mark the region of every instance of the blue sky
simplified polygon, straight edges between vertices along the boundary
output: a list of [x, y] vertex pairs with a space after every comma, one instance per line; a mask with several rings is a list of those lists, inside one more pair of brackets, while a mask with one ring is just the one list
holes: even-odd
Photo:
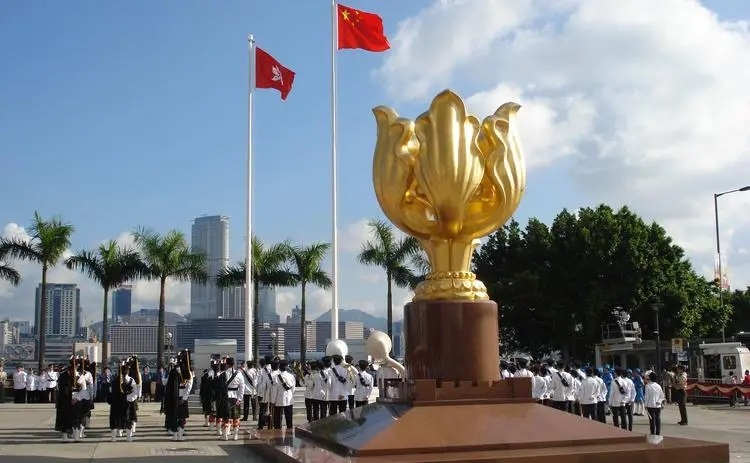
[[[162, 231], [175, 227], [188, 233], [192, 218], [204, 214], [225, 214], [232, 218], [231, 251], [233, 260], [240, 260], [244, 248], [247, 34], [254, 33], [258, 44], [297, 74], [293, 91], [284, 103], [275, 90], [257, 91], [254, 108], [254, 231], [268, 243], [288, 238], [296, 242], [330, 241], [330, 9], [327, 0], [282, 2], [177, 0], [113, 2], [5, 2], [0, 7], [0, 151], [4, 168], [0, 224], [27, 225], [35, 209], [45, 216], [59, 214], [76, 226], [73, 249], [85, 248], [143, 225]], [[353, 261], [364, 219], [382, 216], [372, 191], [371, 165], [375, 128], [370, 109], [380, 104], [392, 105], [404, 116], [415, 117], [427, 107], [430, 98], [395, 95], [388, 87], [398, 78], [377, 72], [394, 53], [408, 49], [408, 27], [398, 30], [402, 22], [422, 19], [423, 33], [430, 16], [421, 11], [435, 2], [425, 0], [395, 1], [351, 0], [346, 5], [381, 14], [395, 50], [381, 54], [352, 51], [338, 52], [339, 212], [341, 247], [340, 307], [384, 312], [385, 286], [377, 270], [361, 267]], [[540, 164], [529, 172], [528, 191], [516, 217], [522, 221], [533, 215], [549, 221], [562, 207], [588, 206], [613, 198], [577, 181], [573, 172], [579, 162], [575, 157]], [[35, 270], [25, 276], [31, 285], [0, 293], [0, 315], [14, 315], [33, 306], [33, 285], [40, 279]], [[453, 72], [444, 81], [466, 97], [487, 89], [491, 82]], [[727, 20], [750, 17], [749, 7], [742, 2], [703, 2]], [[298, 291], [285, 292], [278, 302], [287, 307], [294, 303]], [[98, 311], [95, 287], [85, 310]], [[151, 305], [158, 295], [140, 298], [143, 305]], [[430, 75], [430, 65], [412, 71]], [[185, 311], [185, 296], [173, 303]], [[311, 303], [325, 306], [324, 293]], [[488, 0], [474, 0], [478, 7], [487, 8]], [[433, 82], [430, 91], [434, 95], [442, 82]], [[657, 212], [645, 211], [647, 217], [660, 218]], [[408, 296], [400, 291], [398, 305]], [[491, 85], [501, 82], [499, 71]], [[621, 205], [633, 202], [624, 196]]]

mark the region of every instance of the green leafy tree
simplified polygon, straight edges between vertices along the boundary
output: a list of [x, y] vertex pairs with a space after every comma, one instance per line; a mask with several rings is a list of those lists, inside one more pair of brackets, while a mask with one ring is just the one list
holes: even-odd
[[333, 283], [330, 277], [322, 268], [323, 262], [330, 247], [330, 243], [314, 243], [307, 246], [297, 246], [292, 249], [291, 266], [292, 275], [297, 285], [301, 287], [300, 315], [301, 319], [301, 332], [300, 361], [303, 365], [306, 360], [307, 339], [306, 332], [306, 287], [311, 284], [327, 290]]
[[733, 316], [728, 324], [727, 332], [733, 334], [740, 332], [750, 332], [750, 286], [745, 291], [737, 290], [725, 296], [725, 300], [733, 309]]
[[187, 282], [205, 283], [208, 279], [205, 254], [191, 250], [182, 232], [173, 230], [161, 235], [151, 230], [141, 228], [134, 232], [135, 242], [139, 249], [141, 257], [146, 267], [145, 278], [159, 281], [160, 287], [157, 342], [157, 366], [162, 367], [164, 362], [165, 334], [166, 284], [168, 280]]
[[[259, 358], [259, 300], [258, 296], [260, 285], [276, 287], [285, 287], [294, 286], [296, 282], [293, 274], [285, 268], [292, 255], [292, 246], [287, 242], [274, 244], [266, 248], [260, 238], [252, 237], [252, 266], [253, 298], [253, 341], [252, 346], [253, 358]], [[246, 262], [242, 262], [234, 266], [225, 268], [217, 279], [217, 285], [224, 288], [229, 287], [244, 286], [246, 282]]]
[[100, 245], [95, 251], [83, 250], [65, 260], [65, 265], [70, 269], [76, 269], [86, 274], [100, 285], [103, 290], [102, 322], [102, 358], [105, 365], [109, 363], [109, 351], [108, 347], [109, 327], [108, 302], [110, 292], [128, 281], [132, 281], [148, 274], [148, 269], [141, 260], [137, 252], [129, 248], [119, 246], [116, 241], [111, 240], [105, 244]]
[[387, 286], [387, 333], [392, 340], [393, 308], [392, 284], [402, 288], [409, 288], [414, 286], [415, 276], [409, 262], [421, 249], [418, 241], [415, 237], [408, 236], [397, 239], [392, 226], [383, 220], [370, 220], [369, 225], [374, 239], [364, 243], [358, 259], [361, 264], [379, 267], [385, 271]]
[[4, 239], [0, 241], [0, 255], [12, 259], [19, 259], [34, 262], [42, 266], [42, 276], [40, 300], [40, 311], [36, 328], [39, 338], [38, 367], [41, 372], [46, 366], [44, 359], [46, 348], [47, 311], [47, 272], [57, 264], [70, 245], [70, 239], [74, 229], [72, 225], [64, 222], [61, 217], [54, 217], [48, 220], [44, 220], [39, 213], [35, 211], [32, 223], [28, 229], [29, 239], [18, 238]]
[[627, 208], [616, 210], [602, 204], [596, 208], [582, 208], [574, 215], [565, 209], [557, 215], [549, 228], [536, 219], [531, 219], [523, 233], [515, 222], [511, 222], [492, 235], [474, 256], [475, 272], [488, 287], [491, 298], [499, 302], [501, 335], [504, 350], [521, 349], [540, 355], [559, 349], [566, 358], [589, 355], [601, 338], [600, 325], [607, 321], [613, 308], [618, 306], [630, 310], [632, 320], [639, 320], [645, 334], [653, 332], [653, 313], [649, 305], [657, 299], [664, 304], [660, 316], [662, 337], [707, 335], [718, 333], [731, 314], [731, 308], [718, 308], [715, 286], [695, 273], [681, 248], [675, 245], [662, 227], [655, 223], [648, 224]]

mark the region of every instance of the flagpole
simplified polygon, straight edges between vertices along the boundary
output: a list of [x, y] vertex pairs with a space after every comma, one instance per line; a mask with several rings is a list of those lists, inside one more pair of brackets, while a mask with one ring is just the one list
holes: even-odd
[[255, 84], [255, 42], [254, 37], [251, 33], [248, 37], [249, 64], [248, 71], [248, 75], [247, 140], [247, 185], [246, 197], [247, 201], [246, 232], [246, 260], [245, 303], [245, 324], [244, 328], [245, 340], [245, 353], [244, 360], [247, 361], [253, 359], [253, 332], [252, 328], [253, 324], [253, 313], [252, 309], [253, 293], [252, 270], [252, 106], [252, 101]]
[[331, 339], [335, 340], [339, 338], [338, 295], [338, 247], [337, 224], [337, 135], [336, 126], [337, 122], [336, 113], [336, 86], [336, 62], [338, 23], [337, 7], [336, 0], [331, 0], [332, 37], [331, 46], [331, 107], [332, 121], [331, 128], [332, 144], [331, 148], [332, 166], [332, 281]]

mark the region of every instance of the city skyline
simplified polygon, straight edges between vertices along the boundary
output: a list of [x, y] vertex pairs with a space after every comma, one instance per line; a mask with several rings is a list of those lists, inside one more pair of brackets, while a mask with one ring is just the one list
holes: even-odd
[[[715, 251], [713, 194], [749, 184], [750, 160], [747, 156], [750, 95], [744, 91], [750, 57], [750, 3], [679, 0], [614, 2], [565, 1], [552, 7], [541, 1], [508, 2], [500, 9], [490, 0], [377, 3], [352, 0], [351, 6], [381, 14], [392, 49], [382, 54], [338, 51], [339, 243], [339, 306], [383, 315], [387, 300], [383, 273], [356, 263], [370, 218], [383, 218], [372, 191], [371, 164], [376, 131], [370, 108], [385, 103], [410, 119], [423, 112], [434, 94], [448, 86], [467, 99], [470, 110], [482, 118], [509, 99], [520, 103], [519, 132], [529, 166], [528, 189], [515, 218], [523, 224], [532, 215], [548, 223], [559, 210], [599, 204], [626, 205], [648, 221], [657, 220], [684, 250], [699, 273], [712, 278]], [[0, 78], [0, 148], [10, 175], [3, 179], [2, 195], [14, 198], [3, 210], [0, 225], [2, 236], [22, 236], [35, 209], [46, 217], [58, 214], [76, 226], [71, 251], [92, 248], [110, 237], [132, 245], [128, 232], [143, 224], [163, 233], [174, 227], [190, 235], [190, 219], [210, 211], [245, 224], [247, 34], [254, 33], [258, 44], [297, 73], [292, 91], [283, 103], [275, 91], [255, 92], [253, 230], [265, 243], [331, 241], [330, 162], [330, 21], [328, 8], [315, 2], [299, 2], [292, 15], [280, 5], [246, 2], [218, 5], [192, 0], [182, 2], [180, 8], [137, 0], [124, 7], [103, 2], [73, 10], [50, 0], [14, 4], [0, 20], [0, 58], [8, 69]], [[722, 197], [719, 206], [720, 237], [732, 288], [750, 285], [750, 192]], [[33, 319], [34, 293], [41, 271], [35, 264], [16, 262], [24, 279], [18, 289], [0, 282], [0, 317]], [[102, 290], [83, 275], [58, 266], [50, 271], [50, 281], [78, 284], [87, 320], [101, 319]], [[189, 284], [168, 283], [167, 310], [187, 314], [190, 300]], [[136, 282], [132, 303], [155, 308], [159, 298], [157, 282]], [[330, 292], [311, 287], [307, 295], [311, 318], [330, 308]], [[275, 295], [282, 318], [300, 301], [299, 288], [282, 288]], [[230, 236], [231, 264], [244, 259], [244, 226]], [[397, 320], [410, 292], [398, 289], [393, 297]], [[75, 188], [57, 188], [60, 178], [81, 178]]]

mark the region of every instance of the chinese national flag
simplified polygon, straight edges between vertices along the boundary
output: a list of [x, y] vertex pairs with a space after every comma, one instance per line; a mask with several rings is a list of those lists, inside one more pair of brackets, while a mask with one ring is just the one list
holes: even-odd
[[263, 50], [256, 47], [255, 64], [256, 79], [255, 80], [255, 87], [263, 89], [270, 88], [279, 90], [281, 93], [281, 99], [285, 100], [292, 89], [295, 76], [295, 72], [283, 66], [279, 61]]
[[338, 4], [338, 49], [362, 49], [374, 52], [382, 52], [387, 50], [391, 47], [384, 33], [383, 20], [379, 15], [358, 10]]

